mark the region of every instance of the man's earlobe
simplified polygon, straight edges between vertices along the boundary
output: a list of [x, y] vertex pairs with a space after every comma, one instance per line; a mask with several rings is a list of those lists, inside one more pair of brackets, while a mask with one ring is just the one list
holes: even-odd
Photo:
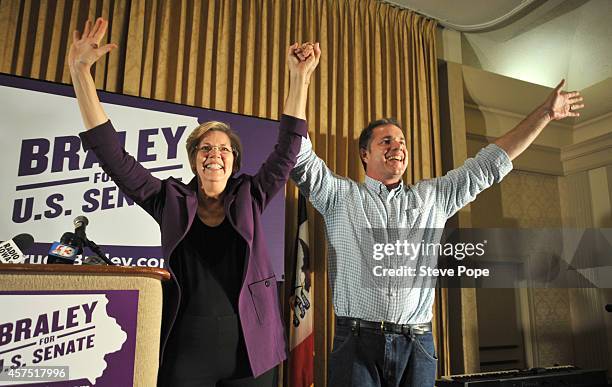
[[367, 159], [366, 161], [367, 155], [365, 151], [360, 151], [360, 160], [365, 171], [367, 172]]

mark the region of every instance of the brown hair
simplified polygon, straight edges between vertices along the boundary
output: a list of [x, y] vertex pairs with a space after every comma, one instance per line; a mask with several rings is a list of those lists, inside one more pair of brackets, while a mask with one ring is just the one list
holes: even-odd
[[190, 165], [193, 173], [197, 175], [196, 160], [198, 146], [203, 136], [209, 131], [219, 131], [224, 133], [229, 137], [234, 156], [234, 161], [232, 169], [232, 175], [238, 172], [241, 166], [241, 161], [242, 147], [239, 136], [232, 130], [228, 124], [217, 121], [209, 121], [201, 124], [192, 130], [186, 141], [186, 148]]

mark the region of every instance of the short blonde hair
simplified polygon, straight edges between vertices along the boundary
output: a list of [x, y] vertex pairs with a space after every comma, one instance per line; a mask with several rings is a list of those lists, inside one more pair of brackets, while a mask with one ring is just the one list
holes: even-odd
[[241, 161], [242, 147], [239, 136], [232, 130], [228, 124], [217, 121], [209, 121], [201, 124], [192, 130], [186, 141], [186, 148], [190, 165], [193, 173], [197, 175], [196, 158], [197, 156], [198, 146], [203, 136], [209, 131], [219, 131], [224, 133], [229, 137], [234, 156], [234, 161], [232, 169], [232, 175], [238, 172], [241, 166]]

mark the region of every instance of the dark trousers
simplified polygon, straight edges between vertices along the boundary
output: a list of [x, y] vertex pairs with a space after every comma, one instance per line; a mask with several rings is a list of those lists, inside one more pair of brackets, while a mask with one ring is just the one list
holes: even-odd
[[177, 321], [170, 336], [159, 371], [158, 386], [163, 387], [274, 387], [275, 368], [256, 378], [252, 376], [238, 317], [236, 315], [212, 317], [204, 317], [188, 315], [183, 315]]
[[431, 332], [416, 335], [387, 333], [383, 333], [379, 330], [361, 328], [357, 329], [346, 326], [340, 326], [336, 325], [333, 345], [333, 349], [328, 362], [328, 386], [339, 387], [434, 387], [437, 360]]

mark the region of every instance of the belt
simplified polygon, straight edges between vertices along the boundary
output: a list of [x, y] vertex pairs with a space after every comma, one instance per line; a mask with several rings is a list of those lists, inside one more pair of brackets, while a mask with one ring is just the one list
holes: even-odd
[[398, 324], [384, 321], [376, 322], [353, 318], [336, 316], [336, 323], [340, 326], [346, 326], [351, 327], [353, 331], [357, 331], [362, 328], [372, 330], [378, 331], [382, 333], [390, 333], [410, 335], [421, 335], [432, 331], [432, 327], [431, 323], [413, 324]]

